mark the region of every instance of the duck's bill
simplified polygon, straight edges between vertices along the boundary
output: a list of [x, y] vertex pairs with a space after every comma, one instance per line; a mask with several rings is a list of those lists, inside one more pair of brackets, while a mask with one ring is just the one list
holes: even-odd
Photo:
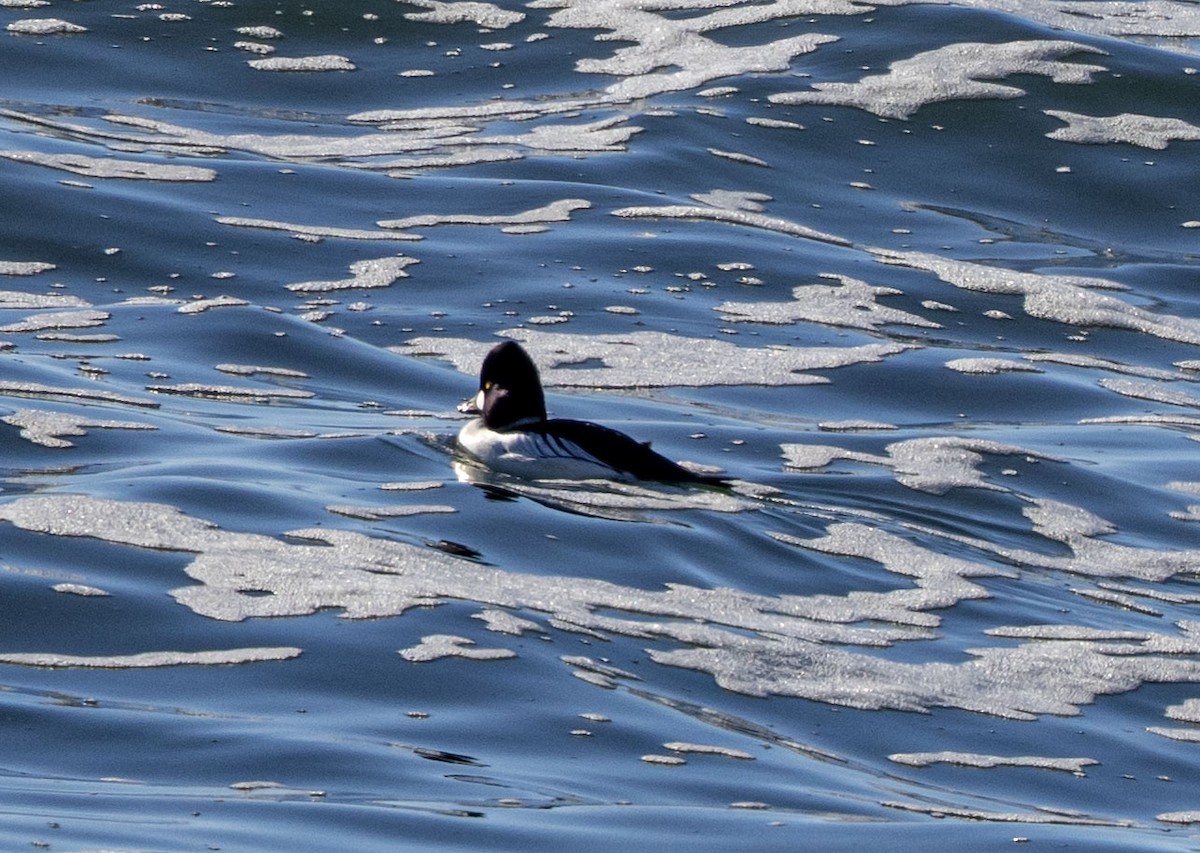
[[481, 393], [475, 396], [464, 400], [458, 404], [457, 409], [460, 413], [476, 415], [481, 414], [481, 408], [479, 404]]

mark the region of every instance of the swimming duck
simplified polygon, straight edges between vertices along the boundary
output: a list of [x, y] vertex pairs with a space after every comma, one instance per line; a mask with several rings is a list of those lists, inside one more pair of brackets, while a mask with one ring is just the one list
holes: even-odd
[[480, 415], [462, 427], [457, 440], [463, 449], [490, 469], [527, 479], [588, 479], [647, 480], [674, 483], [724, 484], [723, 478], [697, 474], [652, 450], [648, 442], [639, 442], [622, 432], [588, 421], [548, 418], [539, 373], [531, 358], [517, 342], [509, 340], [493, 346], [482, 363], [478, 393], [458, 406], [459, 412]]

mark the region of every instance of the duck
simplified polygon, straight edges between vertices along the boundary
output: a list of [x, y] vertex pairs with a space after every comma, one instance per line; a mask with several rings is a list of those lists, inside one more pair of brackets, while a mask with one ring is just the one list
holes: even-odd
[[458, 445], [475, 460], [494, 471], [529, 480], [585, 480], [652, 481], [664, 483], [725, 485], [724, 478], [694, 472], [651, 449], [649, 442], [641, 442], [620, 431], [590, 421], [548, 418], [544, 393], [537, 366], [518, 342], [508, 339], [492, 347], [482, 362], [477, 393], [460, 404], [457, 411], [477, 416], [462, 427], [458, 435]]

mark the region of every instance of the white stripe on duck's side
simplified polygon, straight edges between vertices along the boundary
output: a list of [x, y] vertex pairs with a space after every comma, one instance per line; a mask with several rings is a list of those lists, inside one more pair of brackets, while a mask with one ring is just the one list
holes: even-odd
[[576, 444], [554, 436], [532, 431], [517, 430], [501, 432], [489, 429], [481, 418], [476, 418], [465, 425], [459, 433], [458, 440], [463, 449], [489, 469], [525, 479], [630, 479], [627, 475], [602, 462]]

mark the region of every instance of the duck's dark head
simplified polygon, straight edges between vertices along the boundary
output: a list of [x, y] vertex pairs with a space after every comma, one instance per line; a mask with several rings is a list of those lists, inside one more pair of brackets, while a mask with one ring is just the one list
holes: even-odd
[[522, 347], [514, 341], [505, 341], [492, 348], [484, 359], [481, 369], [479, 390], [474, 397], [460, 404], [459, 411], [481, 415], [488, 428], [498, 430], [532, 425], [547, 419], [544, 396], [536, 366]]

